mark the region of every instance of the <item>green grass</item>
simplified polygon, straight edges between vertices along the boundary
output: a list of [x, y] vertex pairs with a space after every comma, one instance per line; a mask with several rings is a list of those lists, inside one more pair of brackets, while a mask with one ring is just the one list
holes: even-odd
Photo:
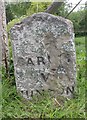
[[85, 83], [85, 37], [79, 37], [75, 39], [76, 48], [77, 64], [77, 87], [75, 95], [75, 96], [76, 97], [71, 100], [66, 100], [63, 105], [63, 101], [62, 97], [57, 98], [57, 101], [61, 104], [59, 105], [54, 98], [50, 97], [51, 96], [47, 93], [43, 93], [43, 95], [41, 96], [34, 96], [32, 100], [31, 101], [27, 101], [24, 99], [19, 95], [18, 95], [16, 90], [14, 77], [13, 72], [14, 71], [13, 68], [12, 60], [10, 60], [10, 77], [8, 80], [5, 75], [5, 71], [3, 68], [2, 75], [2, 106], [3, 104], [2, 111], [2, 117], [5, 118], [9, 118], [7, 117], [14, 118], [25, 118], [29, 117], [34, 118], [86, 118], [85, 113], [85, 87], [87, 86]]

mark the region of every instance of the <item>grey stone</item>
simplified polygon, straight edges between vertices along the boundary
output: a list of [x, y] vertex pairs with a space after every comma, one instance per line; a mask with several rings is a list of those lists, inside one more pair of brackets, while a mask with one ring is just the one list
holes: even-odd
[[11, 30], [11, 35], [13, 50], [13, 56], [15, 73], [15, 77], [16, 81], [17, 89], [23, 96], [23, 97], [27, 99], [31, 99], [33, 95], [38, 94], [39, 94], [43, 91], [48, 91], [53, 97], [57, 97], [59, 95], [64, 96], [69, 98], [73, 97], [74, 89], [76, 85], [76, 57], [75, 52], [74, 35], [73, 26], [72, 22], [68, 20], [61, 17], [52, 15], [47, 13], [37, 13], [25, 19], [21, 22], [15, 25], [14, 26]]

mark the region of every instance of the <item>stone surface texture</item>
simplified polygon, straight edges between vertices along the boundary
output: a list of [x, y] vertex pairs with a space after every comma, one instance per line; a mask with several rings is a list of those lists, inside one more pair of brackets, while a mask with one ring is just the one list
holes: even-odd
[[31, 99], [33, 95], [38, 94], [36, 95], [41, 94], [42, 91], [48, 91], [51, 96], [55, 97], [59, 95], [71, 98], [73, 95], [74, 90], [76, 83], [76, 57], [75, 53], [74, 36], [73, 26], [72, 22], [68, 20], [61, 17], [52, 15], [47, 13], [38, 13], [36, 14], [31, 15], [33, 16], [28, 17], [21, 22], [15, 25], [11, 29], [11, 36], [13, 52], [14, 67], [15, 71], [15, 75], [17, 90], [22, 94], [24, 98], [29, 99]]

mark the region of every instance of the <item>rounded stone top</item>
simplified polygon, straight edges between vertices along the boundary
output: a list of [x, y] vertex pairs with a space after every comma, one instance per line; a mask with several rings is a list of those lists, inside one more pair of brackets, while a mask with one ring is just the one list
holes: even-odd
[[11, 31], [18, 30], [20, 31], [23, 27], [24, 26], [28, 25], [29, 26], [30, 26], [36, 22], [36, 21], [44, 23], [44, 22], [50, 25], [50, 23], [52, 23], [56, 25], [60, 24], [58, 25], [63, 24], [64, 25], [69, 33], [70, 34], [74, 33], [73, 27], [73, 23], [71, 21], [60, 16], [56, 16], [48, 13], [42, 12], [38, 12], [40, 13], [36, 13], [24, 19], [20, 22], [14, 25], [11, 29]]

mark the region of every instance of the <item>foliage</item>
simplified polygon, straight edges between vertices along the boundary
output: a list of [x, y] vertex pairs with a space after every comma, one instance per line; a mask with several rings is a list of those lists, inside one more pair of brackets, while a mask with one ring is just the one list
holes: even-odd
[[20, 3], [16, 3], [12, 4], [14, 3], [10, 4], [6, 4], [6, 13], [7, 23], [14, 19], [15, 18], [19, 18], [24, 15], [28, 15], [29, 16], [33, 14], [34, 13], [40, 12], [44, 12], [50, 4], [50, 2], [21, 2], [23, 3], [18, 2]]
[[58, 9], [56, 13], [54, 14], [56, 15], [64, 17], [67, 15], [69, 10], [68, 11], [69, 7], [69, 3], [68, 5], [66, 0], [65, 0], [61, 7], [59, 8]]
[[86, 14], [85, 10], [78, 10], [80, 11], [73, 12], [70, 14], [69, 19], [73, 22], [74, 26], [75, 32], [77, 35], [84, 35], [85, 33], [84, 34], [86, 21], [85, 18], [85, 14]]
[[[34, 13], [40, 12], [44, 12], [48, 7], [49, 5], [50, 7], [51, 2], [26, 2], [22, 3], [24, 2], [20, 3], [21, 2], [17, 3], [11, 4], [6, 4], [6, 9], [7, 23], [14, 19], [15, 18], [17, 18], [24, 15], [28, 15], [29, 16]], [[60, 7], [62, 8], [58, 8], [58, 12], [56, 12], [56, 15], [63, 16], [65, 16], [68, 12], [68, 5], [66, 5], [67, 1], [66, 3], [66, 0], [65, 0], [64, 4]]]
[[9, 4], [6, 4], [6, 19], [7, 23], [14, 19], [15, 18], [19, 18], [24, 15], [26, 15], [26, 12], [29, 7], [30, 7], [31, 3], [29, 2], [24, 2], [20, 3], [21, 2], [17, 3], [11, 4], [13, 3]]
[[11, 5], [7, 4], [6, 7], [6, 21], [7, 23], [14, 19], [14, 14], [13, 14], [11, 9]]
[[29, 16], [35, 13], [40, 12], [44, 12], [51, 3], [49, 2], [32, 2], [30, 7], [29, 8], [28, 10], [27, 8], [27, 15]]

